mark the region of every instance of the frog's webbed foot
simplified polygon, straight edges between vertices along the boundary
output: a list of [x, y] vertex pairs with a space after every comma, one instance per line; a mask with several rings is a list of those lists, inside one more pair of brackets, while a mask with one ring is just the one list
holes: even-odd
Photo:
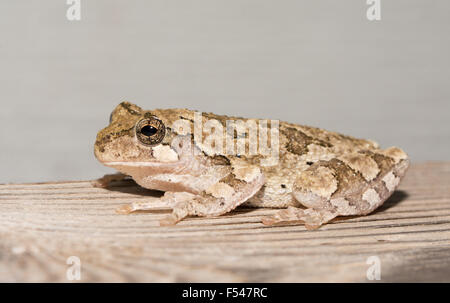
[[319, 228], [322, 225], [328, 222], [337, 216], [337, 212], [326, 210], [304, 209], [296, 208], [291, 206], [286, 209], [284, 209], [271, 216], [264, 217], [261, 222], [266, 225], [280, 225], [295, 224], [304, 223], [306, 228], [310, 230]]
[[94, 180], [91, 181], [91, 185], [94, 187], [103, 188], [107, 188], [111, 182], [120, 181], [128, 177], [127, 175], [121, 173], [117, 173], [115, 174], [107, 174], [105, 175], [101, 178]]

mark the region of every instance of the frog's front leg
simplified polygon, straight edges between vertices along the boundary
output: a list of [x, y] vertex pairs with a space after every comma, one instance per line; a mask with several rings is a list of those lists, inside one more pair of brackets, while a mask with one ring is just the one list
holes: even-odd
[[329, 161], [319, 161], [306, 170], [300, 173], [294, 185], [293, 196], [308, 209], [303, 209], [291, 207], [281, 211], [270, 217], [263, 218], [262, 222], [266, 225], [304, 223], [307, 229], [315, 229], [328, 222], [337, 216], [367, 215], [381, 205], [395, 190], [410, 164], [406, 154], [398, 148], [391, 148], [386, 150], [361, 152], [347, 154]]
[[172, 209], [172, 213], [160, 221], [160, 225], [173, 225], [180, 221], [187, 216], [201, 216], [210, 217], [219, 216], [232, 210], [246, 201], [260, 190], [265, 181], [264, 176], [259, 168], [252, 166], [236, 168], [231, 173], [203, 191], [199, 193], [177, 192], [166, 192], [158, 201], [138, 202], [120, 207], [116, 212], [125, 214], [138, 210], [142, 210], [155, 209], [155, 207], [168, 207]]
[[[157, 197], [150, 197], [145, 199], [145, 201], [139, 201], [128, 204], [123, 205], [117, 208], [116, 208], [115, 212], [118, 214], [128, 214], [135, 211], [142, 210], [153, 210], [170, 209], [172, 204], [164, 196], [159, 198]], [[168, 191], [166, 194], [169, 193]]]

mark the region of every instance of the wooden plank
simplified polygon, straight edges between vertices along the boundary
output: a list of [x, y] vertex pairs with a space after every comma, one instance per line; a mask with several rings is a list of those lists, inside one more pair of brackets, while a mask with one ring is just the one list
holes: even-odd
[[380, 209], [368, 216], [337, 220], [315, 231], [308, 231], [302, 226], [267, 227], [260, 223], [260, 217], [276, 212], [272, 209], [252, 209], [240, 208], [230, 214], [217, 218], [189, 218], [173, 227], [159, 227], [158, 222], [168, 211], [141, 212], [125, 216], [115, 214], [113, 209], [122, 204], [144, 199], [155, 194], [129, 181], [116, 182], [110, 189], [93, 188], [87, 181], [0, 185], [0, 282], [41, 282], [50, 281], [67, 282], [68, 256], [77, 256], [81, 262], [81, 281], [214, 282], [324, 282], [367, 281], [366, 273], [370, 265], [365, 263], [370, 256], [377, 256], [381, 263], [381, 281], [450, 281], [450, 163], [421, 163], [411, 167], [399, 189]]

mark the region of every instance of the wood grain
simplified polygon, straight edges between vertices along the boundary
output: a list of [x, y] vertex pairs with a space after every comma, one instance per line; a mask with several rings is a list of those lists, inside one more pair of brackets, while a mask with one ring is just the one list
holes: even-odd
[[164, 282], [326, 282], [367, 281], [366, 272], [369, 267], [366, 261], [369, 256], [379, 256], [381, 263], [381, 281], [450, 281], [450, 163], [425, 163], [412, 165], [399, 189], [379, 210], [367, 216], [334, 221], [315, 231], [308, 231], [302, 226], [267, 227], [260, 223], [261, 217], [276, 212], [271, 209], [250, 209], [240, 208], [232, 213], [218, 218], [190, 218], [173, 227], [159, 227], [158, 222], [168, 211], [161, 210], [124, 215], [116, 215], [113, 209], [122, 204], [145, 199], [155, 193], [139, 187], [131, 181], [118, 182], [108, 189], [93, 188], [88, 181], [0, 185], [0, 282], [43, 282], [47, 281], [66, 282], [67, 258], [71, 255], [81, 259], [81, 282], [115, 281]]

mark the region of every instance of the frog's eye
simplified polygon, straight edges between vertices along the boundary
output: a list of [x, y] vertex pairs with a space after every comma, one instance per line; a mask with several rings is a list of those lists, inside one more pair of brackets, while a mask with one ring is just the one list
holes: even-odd
[[147, 145], [151, 146], [159, 144], [164, 138], [165, 134], [165, 127], [162, 121], [154, 117], [149, 117], [151, 118], [146, 118], [141, 120], [137, 122], [136, 127], [135, 125], [136, 136], [141, 143]]

